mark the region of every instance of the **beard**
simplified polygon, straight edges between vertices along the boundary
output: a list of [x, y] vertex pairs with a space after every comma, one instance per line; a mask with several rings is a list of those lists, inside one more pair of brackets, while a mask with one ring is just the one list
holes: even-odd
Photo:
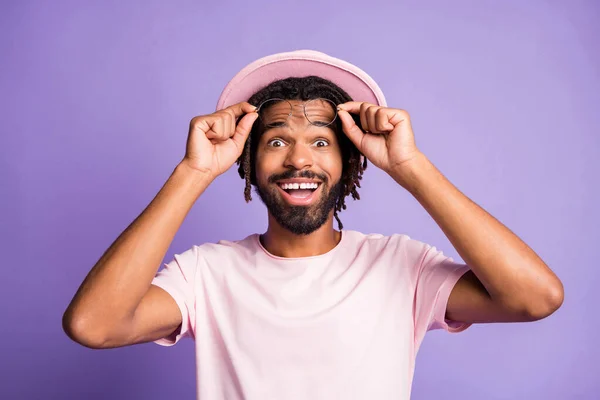
[[[263, 186], [258, 182], [256, 186], [256, 191], [269, 212], [282, 227], [296, 235], [307, 235], [312, 233], [321, 227], [328, 220], [330, 212], [334, 209], [338, 199], [341, 197], [343, 189], [341, 179], [330, 188], [327, 178], [309, 171], [304, 171], [299, 173], [289, 172], [277, 175], [273, 175], [268, 179], [269, 185]], [[320, 198], [313, 205], [302, 206], [290, 205], [283, 199], [276, 182], [283, 179], [292, 179], [297, 178], [319, 179], [321, 182], [320, 187], [316, 190], [321, 190]]]

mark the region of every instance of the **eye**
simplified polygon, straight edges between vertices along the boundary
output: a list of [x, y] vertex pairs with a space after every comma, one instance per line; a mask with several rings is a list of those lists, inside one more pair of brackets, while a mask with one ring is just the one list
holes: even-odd
[[281, 147], [285, 144], [284, 143], [281, 139], [276, 139], [278, 138], [274, 139], [273, 139], [268, 142], [267, 145], [271, 147]]
[[329, 145], [328, 141], [327, 141], [323, 139], [320, 139], [316, 141], [315, 144], [317, 147], [325, 147]]

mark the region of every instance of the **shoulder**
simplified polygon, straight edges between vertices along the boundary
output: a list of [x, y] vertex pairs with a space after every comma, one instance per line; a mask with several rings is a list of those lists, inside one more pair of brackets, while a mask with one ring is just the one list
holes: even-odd
[[384, 253], [398, 257], [402, 257], [404, 261], [408, 261], [411, 263], [415, 263], [429, 251], [436, 252], [436, 248], [422, 241], [411, 238], [409, 235], [402, 233], [395, 233], [387, 235], [378, 233], [364, 233], [356, 231], [346, 231], [350, 239], [348, 240], [355, 248], [377, 253]]
[[365, 233], [357, 231], [343, 231], [349, 237], [349, 241], [353, 242], [356, 245], [363, 245], [378, 248], [385, 248], [401, 246], [415, 241], [405, 234], [397, 233], [386, 235], [379, 233]]
[[246, 258], [256, 254], [258, 244], [257, 243], [257, 238], [258, 234], [251, 234], [242, 239], [234, 240], [223, 239], [216, 242], [208, 242], [195, 246], [198, 256], [207, 260], [215, 259], [216, 258], [222, 260], [228, 258], [246, 257]]

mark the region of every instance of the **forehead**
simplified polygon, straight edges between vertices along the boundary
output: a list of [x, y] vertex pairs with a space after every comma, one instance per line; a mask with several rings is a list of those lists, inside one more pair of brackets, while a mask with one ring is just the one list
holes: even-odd
[[263, 117], [267, 117], [277, 115], [302, 115], [305, 110], [307, 114], [315, 114], [332, 115], [336, 112], [334, 104], [328, 100], [320, 99], [311, 99], [306, 101], [298, 100], [284, 100], [275, 99], [271, 100], [268, 100], [261, 105], [260, 112]]
[[[339, 128], [335, 122], [327, 126], [317, 126], [310, 123], [303, 113], [302, 108], [298, 111], [294, 111], [293, 115], [289, 116], [289, 104], [288, 111], [282, 110], [278, 112], [274, 111], [268, 118], [263, 118], [260, 129], [257, 133], [261, 142], [268, 140], [275, 136], [281, 136], [288, 139], [299, 140], [304, 137], [307, 140], [313, 140], [318, 136], [327, 138], [334, 143], [338, 142]], [[319, 118], [315, 118], [316, 113], [309, 114], [308, 109], [307, 112], [311, 119], [316, 119], [327, 120], [331, 117]]]

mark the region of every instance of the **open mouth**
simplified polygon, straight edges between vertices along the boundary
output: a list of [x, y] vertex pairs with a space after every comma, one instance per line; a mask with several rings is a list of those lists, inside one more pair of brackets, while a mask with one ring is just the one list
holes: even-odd
[[321, 182], [303, 182], [301, 183], [277, 183], [280, 190], [284, 193], [284, 197], [288, 203], [299, 205], [306, 205], [311, 203], [316, 197], [316, 193], [322, 185]]
[[305, 198], [311, 195], [313, 192], [317, 190], [321, 183], [314, 182], [312, 183], [278, 183], [279, 186], [287, 193], [296, 198]]

